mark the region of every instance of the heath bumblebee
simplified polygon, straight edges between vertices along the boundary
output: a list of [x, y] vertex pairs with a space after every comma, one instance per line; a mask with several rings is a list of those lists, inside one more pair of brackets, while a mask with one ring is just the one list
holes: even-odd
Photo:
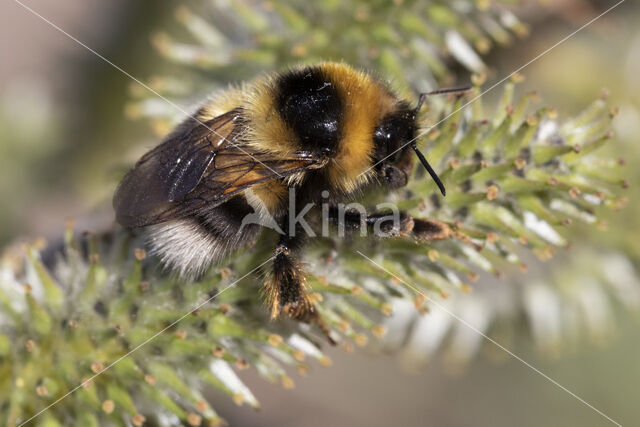
[[[243, 227], [242, 218], [257, 213], [276, 219], [284, 231], [275, 245], [273, 263], [266, 287], [273, 318], [281, 314], [307, 322], [318, 318], [305, 289], [304, 272], [298, 259], [305, 240], [304, 233], [297, 229], [290, 230], [289, 189], [295, 188], [296, 207], [318, 202], [321, 196], [333, 203], [351, 200], [365, 186], [385, 186], [396, 188], [406, 185], [413, 163], [414, 152], [445, 195], [444, 186], [416, 145], [417, 115], [426, 96], [430, 94], [464, 92], [467, 88], [448, 89], [422, 94], [416, 107], [401, 99], [387, 86], [370, 75], [340, 63], [328, 63], [298, 68], [261, 78], [251, 83], [217, 94], [167, 136], [162, 143], [145, 154], [123, 178], [116, 190], [113, 202], [118, 222], [127, 227], [149, 226], [150, 243], [164, 264], [185, 276], [198, 276], [212, 264], [221, 260], [232, 251], [252, 243], [262, 227], [255, 224]], [[370, 213], [365, 220], [347, 214], [346, 220], [359, 224], [368, 224], [380, 217], [381, 213]], [[414, 225], [413, 220], [405, 214], [405, 223], [411, 229]]]

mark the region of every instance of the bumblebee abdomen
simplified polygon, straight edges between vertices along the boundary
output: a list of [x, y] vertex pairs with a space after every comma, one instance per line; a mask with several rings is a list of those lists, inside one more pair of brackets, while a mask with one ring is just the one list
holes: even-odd
[[327, 155], [335, 154], [340, 141], [344, 115], [343, 108], [344, 102], [334, 82], [331, 81], [321, 68], [316, 66], [303, 68], [290, 71], [279, 76], [276, 82], [277, 94], [276, 106], [279, 114], [295, 134], [299, 141], [301, 149]]
[[237, 196], [220, 205], [212, 208], [206, 208], [197, 213], [178, 219], [150, 226], [149, 241], [153, 252], [162, 260], [163, 264], [174, 270], [179, 272], [182, 277], [193, 279], [199, 278], [211, 264], [221, 261], [233, 251], [250, 244], [262, 228], [250, 217], [254, 210], [243, 196]]

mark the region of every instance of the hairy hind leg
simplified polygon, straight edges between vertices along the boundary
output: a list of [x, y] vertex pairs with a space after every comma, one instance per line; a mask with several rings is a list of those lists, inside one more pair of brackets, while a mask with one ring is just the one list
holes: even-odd
[[292, 240], [289, 236], [282, 236], [275, 248], [273, 267], [268, 285], [268, 295], [271, 308], [271, 317], [276, 318], [281, 314], [294, 318], [303, 320], [307, 315], [313, 306], [306, 291], [306, 281], [304, 271], [300, 262], [295, 253], [297, 251], [291, 246]]
[[298, 257], [305, 243], [305, 237], [300, 229], [296, 229], [290, 236], [288, 226], [288, 218], [285, 218], [285, 226], [280, 228], [286, 232], [280, 238], [274, 250], [273, 268], [265, 285], [267, 300], [271, 310], [271, 318], [275, 319], [282, 315], [304, 322], [317, 325], [331, 343], [335, 345], [335, 341], [331, 338], [330, 331], [319, 315], [313, 302], [310, 298], [307, 289], [305, 273], [301, 262]]

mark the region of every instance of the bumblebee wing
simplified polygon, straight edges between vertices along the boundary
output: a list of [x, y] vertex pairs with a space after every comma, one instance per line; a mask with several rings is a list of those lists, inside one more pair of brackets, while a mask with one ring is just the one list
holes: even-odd
[[233, 110], [202, 124], [195, 120], [182, 126], [157, 147], [145, 154], [125, 176], [116, 190], [113, 201], [117, 221], [125, 226], [145, 226], [183, 217], [197, 212], [205, 207], [211, 208], [224, 202], [234, 195], [255, 184], [289, 176], [303, 170], [322, 166], [307, 153], [298, 153], [286, 159], [276, 158], [273, 153], [254, 153], [242, 142], [243, 126], [240, 110]]
[[124, 177], [116, 189], [113, 201], [117, 220], [125, 226], [134, 226], [143, 221], [144, 217], [162, 205], [180, 200], [197, 186], [216, 154], [225, 147], [236, 142], [242, 135], [241, 112], [238, 108], [210, 120], [202, 122], [192, 118], [188, 119], [182, 124], [159, 145], [145, 154]]
[[197, 212], [204, 208], [211, 208], [223, 203], [235, 195], [254, 185], [277, 179], [285, 178], [302, 171], [319, 167], [324, 163], [313, 160], [304, 154], [285, 159], [276, 159], [270, 154], [248, 153], [232, 148], [227, 148], [217, 153], [214, 160], [198, 185], [182, 199], [171, 203], [166, 203], [138, 220], [138, 225], [149, 225], [183, 217]]

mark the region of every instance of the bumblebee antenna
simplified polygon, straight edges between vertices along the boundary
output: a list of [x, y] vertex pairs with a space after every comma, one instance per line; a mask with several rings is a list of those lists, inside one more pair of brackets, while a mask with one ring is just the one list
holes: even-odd
[[[427, 96], [454, 93], [463, 93], [468, 91], [473, 87], [469, 86], [463, 86], [465, 87], [444, 88], [420, 94], [417, 106], [413, 111], [413, 116], [416, 117], [420, 110]], [[446, 196], [446, 189], [437, 174], [430, 165], [422, 153], [418, 149], [416, 143], [412, 142], [410, 147], [414, 150], [420, 161], [437, 185], [443, 196]]]
[[414, 115], [417, 115], [421, 108], [427, 96], [446, 94], [453, 93], [463, 93], [469, 91], [473, 86], [465, 86], [461, 87], [448, 88], [440, 89], [420, 94], [417, 106], [414, 110]]
[[419, 151], [415, 142], [411, 142], [411, 147], [415, 152], [419, 159], [422, 164], [428, 172], [437, 185], [441, 192], [443, 196], [446, 196], [446, 190], [442, 182], [436, 173], [430, 165], [422, 153]]

